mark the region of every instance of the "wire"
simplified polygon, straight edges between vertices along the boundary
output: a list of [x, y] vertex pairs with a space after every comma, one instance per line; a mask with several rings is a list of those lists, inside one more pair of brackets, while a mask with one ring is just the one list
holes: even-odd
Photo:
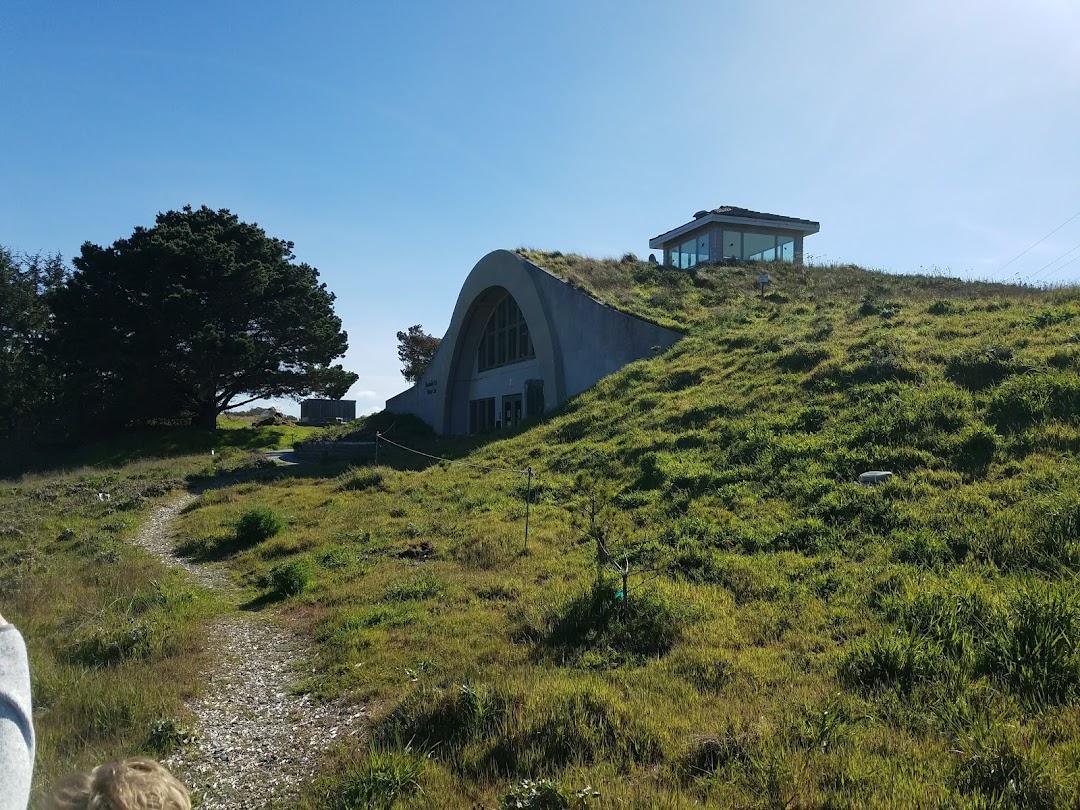
[[1000, 267], [991, 275], [989, 280], [993, 280], [1007, 267], [1058, 231], [1080, 216], [1080, 211], [1079, 211], [1056, 228], [1034, 243]]
[[[1028, 277], [1028, 282], [1030, 283], [1041, 274], [1041, 273], [1054, 264], [1080, 248], [1080, 242], [1078, 244], [1037, 270]], [[1055, 270], [1059, 270], [1071, 263], [1080, 257], [1076, 257]]]
[[378, 433], [376, 433], [376, 442], [382, 441], [404, 450], [415, 454], [421, 456], [450, 464], [455, 464], [477, 469], [488, 471], [499, 471], [526, 475], [530, 471], [526, 469], [517, 469], [473, 464], [467, 462], [449, 459], [422, 452], [397, 443]]

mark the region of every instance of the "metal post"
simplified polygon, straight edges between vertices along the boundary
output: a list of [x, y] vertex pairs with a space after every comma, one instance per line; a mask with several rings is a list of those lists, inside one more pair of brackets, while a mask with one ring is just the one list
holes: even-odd
[[378, 459], [379, 443], [380, 433], [376, 430], [375, 452], [374, 457], [375, 466], [378, 466]]
[[527, 549], [529, 530], [530, 504], [531, 500], [531, 482], [533, 474], [531, 466], [527, 467], [527, 482], [526, 505], [524, 552], [527, 552]]
[[623, 610], [625, 616], [628, 609], [629, 590], [628, 587], [628, 579], [630, 568], [628, 558], [624, 556], [624, 565], [621, 572], [622, 573], [623, 593]]

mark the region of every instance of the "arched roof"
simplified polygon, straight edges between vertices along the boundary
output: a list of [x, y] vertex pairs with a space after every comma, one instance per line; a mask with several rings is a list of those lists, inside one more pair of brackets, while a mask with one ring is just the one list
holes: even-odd
[[536, 268], [514, 252], [497, 249], [483, 257], [474, 267], [462, 286], [442, 346], [449, 347], [451, 353], [446, 360], [446, 382], [441, 404], [443, 425], [450, 426], [452, 417], [451, 410], [456, 403], [457, 386], [469, 377], [472, 363], [472, 353], [466, 350], [464, 336], [480, 304], [501, 298], [504, 293], [513, 297], [528, 325], [541, 375], [546, 381], [550, 379], [556, 403], [565, 399], [565, 376], [556, 328], [544, 299], [535, 274]]

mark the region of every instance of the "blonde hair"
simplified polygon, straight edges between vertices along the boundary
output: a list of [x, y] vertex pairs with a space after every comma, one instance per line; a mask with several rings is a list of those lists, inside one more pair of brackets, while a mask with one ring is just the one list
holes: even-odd
[[190, 810], [191, 806], [188, 791], [168, 770], [156, 761], [148, 759], [131, 759], [103, 764], [89, 773], [73, 774], [61, 780], [41, 805], [41, 810]]

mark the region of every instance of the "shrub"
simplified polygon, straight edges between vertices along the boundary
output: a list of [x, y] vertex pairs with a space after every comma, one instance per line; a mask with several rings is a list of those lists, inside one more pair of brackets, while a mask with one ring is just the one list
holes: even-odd
[[925, 680], [934, 672], [940, 651], [922, 637], [909, 631], [885, 632], [857, 643], [842, 662], [840, 670], [841, 677], [850, 684], [866, 688], [872, 688], [884, 685], [896, 687], [908, 695], [916, 685]]
[[[607, 580], [548, 610], [541, 620], [540, 627], [527, 629], [525, 635], [532, 637], [541, 647], [551, 650], [561, 663], [575, 665], [603, 663], [610, 665], [641, 663], [647, 658], [666, 654], [680, 637], [687, 620], [687, 611], [683, 605], [660, 593], [632, 588], [628, 598], [618, 596], [613, 582]], [[585, 654], [590, 651], [602, 653], [602, 658]]]
[[300, 557], [275, 566], [267, 575], [266, 582], [272, 593], [285, 597], [297, 595], [303, 592], [311, 582], [315, 573], [315, 567], [311, 560], [305, 557]]
[[241, 548], [251, 547], [279, 534], [285, 527], [285, 522], [276, 511], [269, 507], [261, 506], [249, 509], [242, 514], [236, 523], [235, 532], [236, 543]]

